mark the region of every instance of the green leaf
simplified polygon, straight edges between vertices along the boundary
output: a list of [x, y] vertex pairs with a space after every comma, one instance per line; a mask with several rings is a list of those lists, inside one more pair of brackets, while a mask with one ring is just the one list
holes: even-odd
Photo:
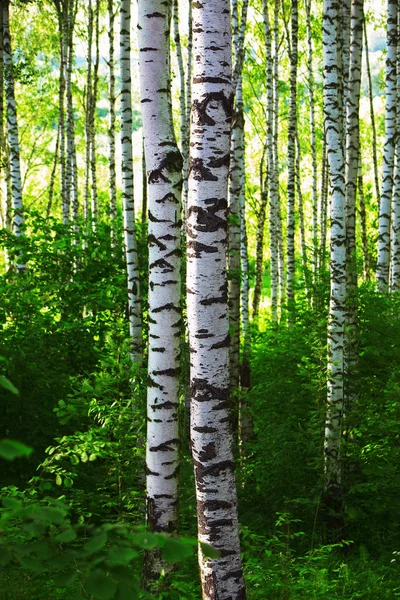
[[68, 477], [64, 479], [64, 486], [68, 488], [73, 486], [73, 480], [70, 478]]
[[164, 539], [160, 536], [147, 532], [143, 533], [135, 534], [132, 538], [136, 546], [148, 550], [152, 549], [156, 547], [160, 547], [164, 545]]
[[171, 538], [166, 540], [164, 545], [162, 551], [163, 558], [169, 562], [173, 563], [178, 562], [192, 555], [192, 547], [188, 545], [183, 543], [179, 540]]
[[56, 480], [56, 484], [60, 486], [61, 484], [62, 486], [63, 479], [62, 481], [62, 477], [58, 474], [57, 473]]
[[119, 547], [121, 548], [112, 549], [108, 555], [108, 559], [112, 564], [123, 565], [127, 564], [134, 558], [138, 556], [138, 552], [131, 548], [125, 547]]
[[23, 443], [12, 440], [2, 439], [4, 440], [0, 440], [0, 457], [9, 460], [13, 460], [16, 458], [24, 457], [25, 456], [29, 457], [33, 451], [33, 449]]
[[40, 561], [33, 559], [24, 557], [20, 557], [19, 560], [20, 564], [25, 568], [32, 571], [37, 572], [43, 572], [44, 570], [43, 566]]
[[9, 509], [12, 510], [18, 510], [22, 505], [21, 501], [11, 497], [5, 497], [2, 499], [2, 503], [4, 507]]
[[0, 387], [2, 387], [7, 390], [16, 395], [19, 395], [19, 391], [12, 383], [12, 382], [2, 375], [0, 375]]
[[77, 534], [75, 530], [71, 528], [64, 531], [59, 534], [55, 537], [55, 540], [62, 543], [66, 543], [71, 542], [77, 538]]
[[120, 582], [118, 585], [118, 591], [117, 600], [135, 600], [139, 598], [139, 591], [138, 587], [134, 586], [130, 583], [124, 582]]
[[96, 570], [91, 572], [87, 579], [86, 584], [86, 588], [89, 593], [93, 595], [96, 600], [109, 600], [113, 598], [115, 593], [117, 589], [117, 585], [100, 570]]
[[90, 459], [89, 458], [86, 452], [83, 452], [81, 455], [81, 460], [82, 462], [86, 462]]
[[107, 533], [103, 532], [91, 538], [85, 545], [85, 550], [86, 554], [90, 555], [100, 550], [104, 547], [107, 542]]
[[37, 521], [60, 525], [64, 522], [65, 512], [53, 507], [39, 507], [34, 510], [30, 515], [31, 518]]
[[70, 461], [72, 465], [76, 465], [79, 464], [80, 461], [78, 456], [76, 455], [71, 455], [70, 457]]
[[210, 545], [206, 543], [200, 541], [200, 545], [203, 555], [208, 558], [219, 558], [221, 555], [220, 551], [219, 551]]
[[71, 573], [66, 573], [58, 576], [55, 580], [55, 583], [57, 587], [66, 587], [72, 583], [77, 579], [78, 575], [79, 574], [75, 571]]

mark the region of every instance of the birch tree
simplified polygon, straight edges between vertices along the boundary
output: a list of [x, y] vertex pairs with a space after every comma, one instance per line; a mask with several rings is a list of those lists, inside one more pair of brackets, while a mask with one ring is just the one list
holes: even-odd
[[[138, 0], [138, 32], [140, 79], [145, 155], [148, 180], [149, 242], [149, 283], [148, 310], [149, 318], [147, 438], [146, 462], [147, 482], [147, 518], [150, 528], [154, 531], [172, 534], [178, 530], [178, 519], [179, 427], [178, 421], [181, 319], [180, 296], [181, 292], [180, 257], [182, 158], [175, 139], [170, 98], [170, 64], [169, 37], [172, 2], [161, 0]], [[159, 557], [153, 554], [147, 565], [148, 577], [160, 576], [162, 566]]]
[[229, 326], [227, 310], [226, 250], [227, 214], [227, 192], [233, 95], [231, 64], [230, 10], [228, 0], [210, 0], [205, 3], [193, 3], [193, 29], [194, 59], [191, 146], [189, 173], [189, 193], [187, 223], [187, 304], [191, 355], [190, 368], [191, 390], [191, 441], [195, 472], [199, 541], [209, 543], [221, 552], [221, 558], [207, 558], [199, 547], [199, 558], [203, 599], [212, 600], [244, 599], [245, 595], [240, 556], [236, 492], [230, 423], [229, 382]]
[[[400, 134], [400, 110], [397, 108], [396, 117], [395, 161], [394, 180], [394, 185], [391, 212], [391, 244], [390, 267], [390, 292], [397, 292], [400, 288]], [[400, 30], [400, 7], [398, 7], [397, 16], [398, 20], [397, 24], [398, 32], [398, 37], [396, 61], [396, 106], [399, 107], [400, 95], [400, 44], [399, 40]]]
[[397, 0], [387, 0], [387, 44], [386, 67], [386, 103], [385, 126], [385, 138], [383, 156], [382, 184], [381, 189], [379, 213], [379, 220], [378, 255], [376, 277], [379, 291], [383, 292], [387, 291], [389, 283], [390, 234], [390, 222], [393, 187], [394, 156], [396, 131], [396, 84], [397, 80], [396, 73], [397, 27]]
[[115, 221], [117, 214], [116, 166], [116, 136], [115, 132], [116, 124], [116, 114], [115, 107], [116, 103], [115, 82], [114, 35], [115, 14], [113, 0], [107, 0], [108, 22], [108, 32], [109, 54], [108, 60], [109, 76], [108, 92], [109, 106], [108, 141], [109, 154], [108, 159], [109, 185], [110, 202], [109, 205], [111, 236], [111, 246], [115, 249], [117, 237]]
[[325, 486], [327, 502], [331, 504], [331, 508], [336, 512], [340, 503], [341, 483], [341, 456], [340, 449], [342, 416], [344, 396], [343, 370], [344, 342], [344, 330], [346, 310], [346, 219], [345, 165], [341, 132], [342, 126], [342, 114], [340, 108], [340, 69], [338, 63], [338, 41], [339, 25], [338, 4], [333, 0], [324, 0], [323, 19], [323, 59], [324, 81], [324, 116], [330, 176], [330, 216], [331, 226], [330, 249], [330, 299], [328, 324], [327, 407], [325, 430]]
[[128, 289], [128, 307], [131, 348], [131, 358], [133, 362], [140, 363], [142, 348], [140, 287], [139, 278], [137, 246], [135, 226], [134, 191], [132, 149], [132, 112], [131, 89], [131, 58], [130, 45], [131, 5], [130, 0], [121, 0], [120, 9], [120, 66], [121, 88], [121, 141], [122, 159], [121, 163], [122, 177], [122, 189], [124, 224], [124, 240], [127, 269]]
[[[19, 136], [14, 79], [10, 29], [9, 0], [2, 0], [0, 6], [3, 16], [3, 54], [5, 77], [7, 123], [8, 139], [10, 154], [12, 197], [12, 229], [15, 236], [20, 237], [24, 235], [24, 222], [21, 177], [20, 151]], [[23, 272], [26, 268], [22, 261], [18, 258], [16, 266], [19, 272]]]

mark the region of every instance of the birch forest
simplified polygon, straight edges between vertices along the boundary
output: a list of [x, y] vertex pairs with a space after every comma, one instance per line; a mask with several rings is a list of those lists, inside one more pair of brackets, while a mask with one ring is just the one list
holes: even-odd
[[0, 0], [0, 499], [0, 600], [396, 600], [400, 589], [400, 0]]

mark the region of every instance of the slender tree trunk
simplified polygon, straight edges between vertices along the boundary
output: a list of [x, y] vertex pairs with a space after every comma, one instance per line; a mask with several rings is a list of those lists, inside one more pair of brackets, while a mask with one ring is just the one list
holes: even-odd
[[360, 222], [362, 245], [363, 269], [364, 281], [370, 281], [370, 264], [367, 233], [367, 220], [365, 198], [364, 191], [363, 176], [361, 154], [360, 155], [358, 177], [358, 185], [357, 189], [359, 202], [359, 208]]
[[313, 243], [312, 266], [313, 280], [315, 285], [317, 279], [318, 259], [318, 193], [317, 189], [318, 185], [318, 174], [317, 159], [316, 136], [315, 111], [315, 85], [314, 76], [313, 53], [313, 34], [311, 24], [312, 0], [305, 0], [307, 33], [308, 55], [307, 63], [310, 112], [311, 153], [312, 159], [312, 237]]
[[386, 68], [386, 101], [385, 134], [382, 180], [379, 215], [378, 259], [376, 277], [379, 291], [384, 292], [388, 290], [389, 278], [390, 236], [391, 205], [393, 190], [393, 178], [396, 129], [396, 102], [397, 98], [396, 87], [397, 15], [397, 0], [387, 0], [387, 45]]
[[91, 229], [91, 222], [92, 218], [90, 196], [91, 195], [90, 188], [91, 147], [92, 140], [91, 131], [92, 83], [92, 54], [93, 32], [93, 11], [92, 0], [88, 0], [88, 21], [87, 34], [88, 38], [87, 47], [87, 62], [85, 112], [85, 139], [86, 143], [85, 152], [85, 180], [84, 203], [84, 214], [85, 224], [88, 231]]
[[96, 0], [94, 12], [95, 51], [95, 60], [93, 68], [93, 87], [91, 95], [90, 120], [90, 161], [91, 183], [91, 205], [92, 227], [95, 233], [98, 220], [98, 197], [97, 180], [96, 157], [96, 121], [97, 105], [99, 72], [100, 52], [100, 4], [100, 0]]
[[287, 193], [288, 199], [287, 220], [287, 305], [289, 316], [289, 323], [293, 323], [295, 318], [295, 297], [294, 288], [295, 266], [295, 223], [294, 219], [295, 211], [296, 181], [296, 148], [297, 126], [297, 76], [298, 54], [298, 0], [292, 0], [291, 5], [291, 40], [289, 52], [290, 54], [290, 89], [289, 112], [288, 135], [288, 174]]
[[333, 0], [324, 0], [323, 26], [324, 96], [324, 115], [330, 175], [330, 210], [331, 230], [330, 253], [330, 301], [328, 327], [328, 349], [327, 408], [325, 428], [325, 486], [326, 498], [331, 516], [328, 523], [331, 529], [337, 529], [340, 521], [341, 497], [341, 437], [344, 390], [343, 372], [344, 368], [344, 330], [346, 311], [346, 205], [345, 182], [345, 165], [341, 135], [341, 115], [339, 94], [341, 74], [337, 59], [339, 18], [337, 3]]
[[60, 176], [61, 198], [63, 224], [68, 226], [69, 218], [69, 204], [67, 194], [66, 152], [66, 139], [65, 134], [66, 130], [65, 115], [66, 70], [66, 49], [67, 45], [66, 38], [66, 24], [65, 3], [60, 0], [53, 0], [57, 13], [58, 20], [59, 38], [59, 110], [58, 125], [60, 133]]
[[59, 123], [58, 125], [57, 132], [56, 145], [54, 155], [53, 164], [50, 176], [48, 201], [46, 211], [46, 217], [48, 218], [51, 214], [53, 203], [54, 192], [54, 188], [56, 176], [57, 166], [59, 159], [59, 155], [61, 132], [61, 128]]
[[1, 226], [6, 228], [7, 216], [7, 204], [6, 197], [7, 195], [5, 183], [6, 148], [5, 123], [4, 98], [4, 61], [3, 38], [3, 11], [1, 6], [0, 9], [0, 194], [1, 220]]
[[257, 217], [256, 248], [256, 256], [255, 279], [253, 301], [253, 320], [257, 322], [259, 314], [262, 288], [263, 272], [264, 240], [264, 235], [268, 197], [268, 176], [264, 172], [264, 166], [265, 162], [267, 145], [265, 143], [259, 169], [260, 195], [260, 202]]
[[[145, 154], [148, 177], [149, 227], [149, 323], [147, 441], [146, 461], [147, 483], [147, 519], [151, 530], [172, 534], [178, 530], [179, 429], [178, 422], [181, 317], [180, 297], [181, 291], [181, 256], [180, 239], [181, 221], [180, 212], [182, 176], [182, 158], [175, 140], [171, 107], [169, 42], [171, 3], [160, 0], [138, 0], [138, 33], [140, 80]], [[147, 575], [153, 578], [160, 575], [164, 563], [153, 552], [147, 563]]]
[[325, 269], [326, 261], [327, 229], [328, 196], [329, 190], [329, 170], [327, 154], [327, 145], [326, 134], [324, 133], [322, 156], [321, 190], [320, 197], [320, 249], [319, 268], [322, 272]]
[[231, 45], [229, 0], [210, 0], [206, 3], [193, 3], [194, 64], [191, 151], [189, 173], [189, 196], [187, 222], [187, 271], [189, 340], [191, 351], [191, 440], [195, 471], [199, 541], [209, 543], [221, 552], [221, 558], [206, 558], [200, 545], [199, 552], [203, 600], [237, 600], [245, 598], [239, 546], [236, 491], [230, 426], [229, 379], [229, 324], [227, 310], [226, 256], [227, 203], [230, 133], [228, 125], [232, 117], [233, 91], [231, 80]]
[[64, 20], [65, 34], [66, 78], [67, 128], [66, 136], [67, 140], [66, 173], [66, 192], [68, 211], [68, 215], [72, 203], [72, 218], [75, 231], [77, 231], [76, 219], [78, 214], [78, 184], [76, 154], [75, 139], [74, 110], [73, 103], [72, 80], [74, 49], [74, 44], [73, 39], [76, 11], [76, 0], [64, 0], [67, 8], [64, 14], [66, 15]]
[[147, 232], [148, 210], [148, 199], [147, 174], [145, 154], [144, 140], [143, 138], [142, 147], [142, 212], [141, 216], [142, 230], [142, 243], [144, 247], [147, 239]]
[[109, 150], [108, 164], [109, 178], [109, 187], [110, 201], [109, 205], [111, 237], [111, 246], [114, 250], [117, 245], [117, 234], [116, 227], [117, 205], [116, 168], [116, 135], [115, 131], [116, 125], [116, 116], [115, 69], [114, 46], [114, 32], [115, 16], [113, 0], [107, 0], [108, 18], [108, 26], [109, 58], [108, 62], [109, 72], [109, 84], [108, 88], [109, 110], [108, 142]]
[[[390, 268], [390, 291], [395, 292], [400, 289], [400, 133], [400, 109], [397, 107], [396, 120], [395, 159], [394, 182], [394, 187], [392, 200], [391, 217], [391, 245]], [[398, 38], [396, 68], [396, 106], [399, 107], [400, 95], [400, 6], [398, 6], [397, 15]]]
[[[20, 151], [16, 101], [15, 97], [13, 65], [10, 33], [9, 10], [9, 0], [2, 0], [3, 22], [3, 44], [6, 98], [7, 120], [8, 139], [10, 151], [11, 180], [12, 188], [12, 207], [13, 211], [12, 224], [12, 229], [15, 236], [20, 237], [24, 235], [24, 222], [21, 180]], [[17, 261], [16, 266], [19, 273], [23, 272], [26, 267], [20, 257]]]
[[[280, 217], [277, 163], [275, 162], [277, 158], [275, 134], [274, 109], [274, 89], [273, 68], [271, 46], [271, 33], [269, 17], [268, 4], [266, 0], [263, 0], [263, 13], [264, 33], [266, 48], [267, 92], [267, 138], [266, 142], [268, 166], [268, 182], [270, 202], [269, 220], [270, 236], [270, 267], [271, 289], [271, 313], [272, 321], [275, 325], [278, 321], [279, 269], [279, 243]], [[275, 95], [278, 93], [276, 87]]]
[[303, 197], [301, 186], [301, 156], [298, 132], [296, 132], [296, 146], [297, 150], [296, 155], [296, 185], [298, 201], [298, 208], [300, 227], [300, 234], [301, 250], [303, 273], [306, 295], [307, 299], [311, 304], [311, 295], [310, 274], [308, 262], [307, 250], [306, 231], [304, 210]]
[[377, 202], [380, 197], [379, 174], [378, 168], [377, 149], [377, 138], [373, 97], [373, 89], [369, 55], [368, 37], [365, 18], [365, 16], [363, 25], [364, 31], [365, 56], [366, 62], [366, 67], [368, 82], [368, 86], [370, 110], [370, 114], [372, 133], [372, 152], [374, 168], [374, 177], [376, 198]]
[[142, 324], [137, 245], [135, 226], [134, 193], [132, 150], [132, 119], [131, 86], [130, 37], [131, 15], [131, 5], [130, 0], [121, 0], [120, 9], [120, 66], [121, 88], [121, 115], [122, 177], [122, 190], [124, 221], [124, 242], [127, 268], [128, 288], [128, 308], [131, 345], [131, 361], [140, 365], [142, 356]]

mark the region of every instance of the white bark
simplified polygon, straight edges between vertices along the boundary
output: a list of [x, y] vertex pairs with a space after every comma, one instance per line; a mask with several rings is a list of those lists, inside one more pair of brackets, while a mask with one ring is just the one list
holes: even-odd
[[109, 187], [110, 201], [109, 206], [111, 237], [111, 247], [115, 249], [117, 241], [117, 235], [115, 221], [117, 214], [116, 168], [116, 137], [115, 133], [116, 123], [116, 117], [115, 106], [116, 102], [115, 87], [114, 50], [114, 28], [115, 16], [113, 0], [108, 0], [107, 4], [108, 8], [108, 31], [109, 53], [108, 63], [109, 71], [109, 83], [108, 88], [109, 110], [108, 137], [108, 146], [109, 152], [108, 159]]
[[340, 491], [341, 477], [341, 467], [340, 444], [344, 389], [343, 379], [344, 331], [346, 308], [346, 221], [345, 166], [341, 134], [341, 114], [339, 97], [340, 81], [340, 72], [337, 59], [338, 31], [338, 13], [336, 0], [324, 0], [323, 27], [324, 93], [324, 116], [330, 174], [330, 210], [331, 228], [330, 251], [330, 300], [328, 330], [328, 352], [327, 409], [325, 429], [325, 489], [335, 495]]
[[[23, 227], [24, 227], [23, 205], [21, 179], [20, 151], [16, 101], [15, 96], [11, 42], [10, 32], [9, 11], [9, 0], [3, 0], [1, 7], [3, 11], [3, 44], [6, 98], [8, 138], [10, 153], [11, 178], [12, 194], [12, 207], [13, 211], [12, 224], [12, 229], [15, 236], [20, 237], [24, 235]], [[26, 268], [22, 261], [18, 260], [16, 265], [18, 272], [23, 272]]]
[[227, 309], [226, 257], [227, 207], [227, 191], [233, 95], [231, 79], [231, 48], [229, 0], [209, 0], [205, 3], [193, 2], [194, 67], [188, 213], [187, 218], [187, 299], [190, 347], [191, 351], [191, 442], [195, 469], [199, 540], [209, 543], [221, 552], [221, 558], [209, 559], [199, 550], [203, 600], [237, 600], [245, 598], [239, 546], [236, 492], [230, 423], [229, 382], [229, 327]]
[[[400, 290], [400, 134], [400, 110], [398, 109], [396, 115], [396, 125], [395, 158], [394, 185], [391, 212], [391, 245], [390, 268], [390, 291], [394, 292]], [[397, 74], [396, 79], [396, 90], [397, 96], [396, 105], [399, 106], [400, 96], [400, 44], [398, 40], [396, 67]], [[397, 12], [398, 20], [398, 35], [400, 35], [400, 5]]]
[[[147, 474], [147, 517], [150, 528], [156, 532], [175, 533], [178, 527], [179, 432], [178, 421], [181, 315], [180, 299], [181, 289], [181, 256], [180, 241], [181, 219], [182, 158], [175, 139], [171, 107], [169, 34], [172, 3], [161, 0], [138, 0], [138, 30], [140, 83], [146, 167], [148, 177], [149, 245], [149, 321], [146, 470]], [[153, 557], [152, 565], [148, 565], [148, 576], [160, 574], [162, 563]]]
[[122, 190], [124, 221], [124, 238], [128, 285], [128, 303], [129, 325], [131, 344], [131, 361], [137, 363], [141, 363], [142, 341], [141, 331], [142, 327], [140, 292], [137, 245], [135, 230], [134, 193], [132, 150], [132, 120], [130, 42], [131, 10], [130, 0], [122, 0], [120, 6], [120, 66], [121, 88], [121, 119], [122, 171]]
[[376, 277], [379, 291], [384, 292], [388, 290], [389, 278], [390, 236], [391, 207], [393, 188], [393, 178], [396, 129], [396, 102], [397, 98], [396, 87], [397, 21], [397, 0], [387, 0], [387, 45], [386, 68], [386, 104], [385, 127], [385, 139], [383, 157], [383, 166], [379, 216], [378, 259]]

